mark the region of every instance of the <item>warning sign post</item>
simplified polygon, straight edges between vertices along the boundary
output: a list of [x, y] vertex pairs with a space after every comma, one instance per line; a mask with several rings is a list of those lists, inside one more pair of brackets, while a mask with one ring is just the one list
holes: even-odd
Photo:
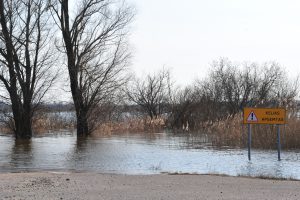
[[286, 113], [285, 109], [278, 108], [272, 109], [274, 108], [244, 108], [244, 124], [285, 124], [286, 122]]
[[277, 125], [277, 140], [278, 158], [279, 162], [281, 160], [280, 155], [281, 151], [280, 134], [280, 125], [286, 124], [286, 110], [281, 108], [244, 108], [243, 117], [243, 122], [244, 124], [248, 124], [248, 159], [251, 160], [251, 124], [270, 124]]

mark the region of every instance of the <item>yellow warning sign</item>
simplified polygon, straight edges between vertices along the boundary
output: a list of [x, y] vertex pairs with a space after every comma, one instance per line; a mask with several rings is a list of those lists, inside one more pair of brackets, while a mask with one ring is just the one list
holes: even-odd
[[278, 108], [272, 109], [274, 108], [244, 108], [243, 119], [243, 123], [246, 124], [285, 124], [286, 122], [286, 113], [285, 109]]

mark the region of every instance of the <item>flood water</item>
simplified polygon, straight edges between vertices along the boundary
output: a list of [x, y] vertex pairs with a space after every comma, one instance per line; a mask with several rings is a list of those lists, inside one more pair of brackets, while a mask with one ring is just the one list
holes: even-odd
[[252, 150], [252, 162], [248, 161], [246, 149], [214, 148], [205, 135], [197, 136], [186, 134], [175, 135], [170, 133], [117, 135], [113, 136], [105, 137], [90, 138], [82, 140], [77, 139], [75, 134], [69, 133], [53, 134], [40, 137], [34, 137], [30, 142], [15, 141], [14, 137], [4, 136], [0, 136], [0, 172], [44, 171], [90, 171], [104, 173], [143, 174], [154, 174], [166, 172], [196, 173], [203, 174], [218, 174], [256, 176], [269, 176], [300, 179], [300, 151], [283, 151], [281, 156], [283, 161], [277, 161], [277, 151]]

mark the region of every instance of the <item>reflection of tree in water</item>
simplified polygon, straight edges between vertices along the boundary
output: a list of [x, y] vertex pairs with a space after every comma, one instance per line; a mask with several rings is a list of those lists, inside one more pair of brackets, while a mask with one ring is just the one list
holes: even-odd
[[31, 165], [33, 156], [32, 155], [32, 142], [33, 141], [29, 140], [16, 139], [12, 147], [11, 153], [10, 156], [10, 163], [12, 167], [17, 168], [25, 168]]
[[141, 139], [151, 143], [155, 141], [159, 138], [160, 138], [160, 134], [150, 132], [148, 133], [147, 131], [146, 133], [142, 133], [134, 134], [130, 135], [130, 138], [133, 139]]
[[88, 141], [88, 137], [80, 137], [78, 136], [77, 138], [76, 145], [75, 149], [77, 153], [85, 153], [83, 152], [87, 150]]
[[68, 162], [69, 168], [72, 169], [80, 170], [84, 170], [86, 158], [88, 153], [87, 147], [88, 149], [88, 137], [77, 137], [73, 147], [69, 153]]

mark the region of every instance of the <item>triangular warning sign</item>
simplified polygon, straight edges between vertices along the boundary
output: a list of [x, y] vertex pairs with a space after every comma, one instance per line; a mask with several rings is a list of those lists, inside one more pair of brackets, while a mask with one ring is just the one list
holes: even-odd
[[247, 119], [247, 122], [257, 122], [258, 121], [257, 117], [253, 111], [251, 111]]

